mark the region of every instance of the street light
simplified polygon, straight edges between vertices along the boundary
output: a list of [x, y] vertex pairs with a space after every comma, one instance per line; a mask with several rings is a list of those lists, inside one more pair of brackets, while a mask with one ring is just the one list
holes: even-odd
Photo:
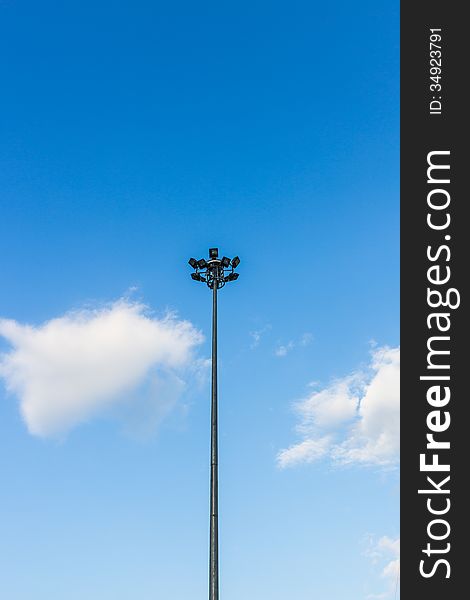
[[219, 600], [219, 572], [218, 549], [218, 413], [217, 390], [217, 291], [230, 281], [235, 281], [239, 275], [234, 270], [240, 262], [238, 256], [231, 260], [225, 256], [221, 259], [218, 258], [218, 248], [209, 248], [209, 260], [201, 259], [197, 261], [192, 258], [188, 262], [195, 271], [191, 275], [192, 279], [196, 281], [205, 282], [213, 292], [212, 331], [212, 376], [211, 399], [211, 461], [210, 484], [210, 539], [209, 562], [209, 600]]

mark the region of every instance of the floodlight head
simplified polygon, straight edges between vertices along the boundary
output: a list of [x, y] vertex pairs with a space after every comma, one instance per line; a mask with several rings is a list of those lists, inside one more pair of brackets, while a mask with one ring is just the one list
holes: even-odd
[[209, 288], [213, 290], [221, 289], [227, 282], [236, 281], [239, 276], [234, 270], [240, 262], [239, 256], [232, 259], [226, 256], [219, 257], [219, 248], [209, 248], [209, 259], [202, 258], [198, 260], [194, 258], [190, 258], [188, 262], [194, 271], [191, 275], [193, 281], [206, 283]]
[[238, 273], [232, 272], [224, 279], [227, 281], [234, 281], [238, 279], [239, 275]]

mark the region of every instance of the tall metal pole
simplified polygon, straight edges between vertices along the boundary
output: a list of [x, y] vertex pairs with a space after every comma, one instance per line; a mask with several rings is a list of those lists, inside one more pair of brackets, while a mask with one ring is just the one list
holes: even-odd
[[209, 600], [219, 600], [219, 575], [218, 552], [218, 417], [217, 394], [217, 293], [218, 287], [215, 283], [213, 287], [212, 341], [212, 382], [211, 405], [211, 464], [210, 487], [210, 553], [209, 576]]
[[192, 279], [196, 281], [206, 283], [213, 293], [212, 325], [212, 377], [211, 400], [211, 458], [210, 481], [210, 539], [209, 562], [209, 600], [219, 600], [219, 573], [218, 538], [218, 409], [217, 386], [217, 292], [228, 282], [236, 281], [239, 275], [235, 270], [240, 262], [238, 255], [232, 259], [224, 256], [221, 260], [218, 256], [218, 248], [209, 248], [209, 260], [192, 258], [188, 261], [194, 271], [191, 275]]

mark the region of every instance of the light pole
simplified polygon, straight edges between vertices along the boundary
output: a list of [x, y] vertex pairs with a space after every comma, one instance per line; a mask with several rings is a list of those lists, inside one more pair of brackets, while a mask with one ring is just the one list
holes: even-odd
[[210, 539], [209, 562], [209, 600], [219, 600], [219, 572], [218, 549], [218, 413], [217, 390], [217, 291], [224, 286], [226, 282], [235, 281], [240, 276], [234, 270], [241, 261], [237, 256], [232, 259], [225, 257], [218, 259], [218, 248], [210, 248], [209, 253], [209, 260], [202, 259], [198, 260], [192, 258], [188, 261], [194, 272], [190, 274], [193, 280], [206, 283], [212, 291], [212, 374], [211, 399], [211, 460], [210, 483]]

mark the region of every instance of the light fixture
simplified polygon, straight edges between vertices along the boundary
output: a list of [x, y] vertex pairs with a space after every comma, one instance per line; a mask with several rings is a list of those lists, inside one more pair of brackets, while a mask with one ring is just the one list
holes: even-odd
[[225, 278], [226, 281], [234, 281], [238, 279], [239, 275], [239, 273], [232, 272], [226, 277]]
[[229, 257], [225, 256], [221, 259], [218, 258], [218, 248], [209, 248], [209, 260], [202, 258], [198, 260], [191, 258], [188, 262], [192, 267], [196, 269], [196, 272], [191, 274], [192, 280], [206, 283], [210, 289], [220, 289], [228, 282], [237, 281], [239, 274], [234, 272], [234, 268], [241, 262], [238, 256], [231, 260]]

